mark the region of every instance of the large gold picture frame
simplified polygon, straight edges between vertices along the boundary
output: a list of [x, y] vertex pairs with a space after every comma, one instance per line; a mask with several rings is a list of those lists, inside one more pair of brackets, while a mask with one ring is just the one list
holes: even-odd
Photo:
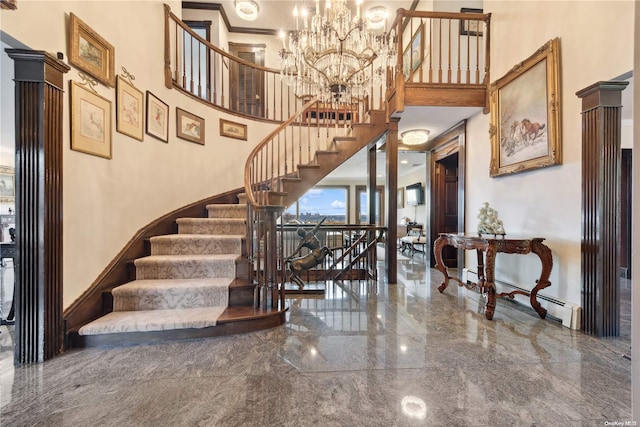
[[110, 87], [114, 87], [116, 78], [114, 63], [115, 51], [114, 47], [92, 29], [88, 25], [71, 12], [70, 16], [68, 42], [68, 55], [70, 64], [89, 74], [102, 83]]
[[109, 159], [112, 159], [112, 145], [111, 122], [112, 113], [111, 108], [111, 101], [87, 89], [83, 86], [73, 81], [70, 81], [71, 105], [71, 149], [85, 153]]
[[560, 40], [556, 38], [549, 41], [526, 60], [516, 65], [504, 76], [492, 84], [490, 92], [490, 117], [491, 156], [490, 173], [492, 177], [560, 164], [562, 159], [561, 128]]

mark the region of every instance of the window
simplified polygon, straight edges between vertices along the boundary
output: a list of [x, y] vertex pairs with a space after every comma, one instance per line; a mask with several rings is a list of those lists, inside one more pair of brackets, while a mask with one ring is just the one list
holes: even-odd
[[[358, 214], [356, 220], [357, 224], [369, 224], [367, 189], [366, 186], [356, 186], [356, 199], [357, 207], [356, 207]], [[375, 200], [375, 225], [383, 225], [384, 217], [384, 200], [383, 195], [384, 187], [380, 186], [376, 187]]]
[[[211, 73], [210, 62], [210, 52], [208, 47], [194, 39], [190, 41], [191, 56], [187, 55], [191, 60], [185, 62], [185, 74], [193, 83], [193, 89], [190, 90], [193, 94], [202, 98], [209, 99], [209, 94], [211, 89], [210, 78]], [[210, 42], [211, 25], [211, 21], [184, 21], [197, 35]]]
[[348, 217], [348, 187], [321, 186], [317, 186], [308, 191], [286, 210], [283, 215], [283, 222], [286, 223], [294, 219], [304, 222], [317, 222], [326, 217], [326, 222], [342, 223], [343, 224], [347, 223]]

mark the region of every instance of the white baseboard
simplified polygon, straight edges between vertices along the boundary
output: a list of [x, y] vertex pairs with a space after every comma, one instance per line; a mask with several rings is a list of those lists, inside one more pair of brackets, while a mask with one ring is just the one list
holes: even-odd
[[[547, 311], [547, 316], [555, 318], [562, 322], [563, 326], [573, 329], [580, 329], [580, 317], [581, 307], [556, 299], [558, 298], [551, 297], [538, 293], [537, 300]], [[496, 280], [496, 289], [498, 293], [505, 292], [509, 292], [520, 289], [529, 292], [532, 288], [526, 288], [501, 281]], [[477, 283], [478, 277], [475, 271], [463, 268], [462, 281]], [[514, 301], [519, 304], [532, 310], [529, 302], [529, 298], [523, 295], [516, 295]]]

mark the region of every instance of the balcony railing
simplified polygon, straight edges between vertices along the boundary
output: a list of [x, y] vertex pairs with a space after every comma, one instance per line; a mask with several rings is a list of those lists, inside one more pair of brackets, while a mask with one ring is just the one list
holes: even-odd
[[[279, 70], [258, 65], [229, 54], [198, 35], [186, 24], [170, 11], [169, 6], [165, 5], [165, 85], [169, 88], [177, 88], [216, 108], [229, 111], [255, 119], [280, 122], [285, 121], [302, 107], [309, 99], [296, 96], [293, 88], [287, 82]], [[384, 109], [384, 95], [386, 82], [373, 80], [364, 99], [354, 100], [355, 114], [349, 120], [355, 122], [363, 119], [368, 111], [375, 109]]]
[[408, 84], [415, 83], [458, 85], [487, 85], [489, 81], [490, 14], [474, 13], [461, 13], [409, 11], [400, 8], [393, 25], [398, 37], [398, 60], [396, 76], [402, 76], [402, 80]]

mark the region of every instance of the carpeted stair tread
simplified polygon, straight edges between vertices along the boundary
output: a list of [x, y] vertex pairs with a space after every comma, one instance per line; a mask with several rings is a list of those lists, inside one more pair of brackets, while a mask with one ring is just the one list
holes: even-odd
[[246, 218], [180, 218], [176, 220], [178, 227], [178, 234], [198, 234], [231, 235], [246, 235]]
[[242, 235], [220, 235], [198, 234], [175, 234], [171, 235], [155, 236], [150, 239], [151, 247], [151, 255], [177, 255], [200, 254], [242, 254]]
[[236, 278], [197, 278], [193, 279], [163, 279], [153, 280], [149, 279], [135, 280], [112, 290], [114, 311], [151, 310], [176, 309], [219, 306], [226, 307], [229, 302], [229, 287]]
[[199, 308], [156, 310], [126, 311], [112, 312], [81, 327], [79, 331], [79, 335], [93, 335], [129, 332], [140, 332], [159, 331], [179, 329], [202, 328], [215, 326], [220, 315], [225, 311], [226, 307], [201, 307]]
[[153, 255], [137, 259], [134, 262], [136, 269], [136, 279], [170, 279], [193, 278], [235, 277], [236, 273], [235, 266], [236, 261], [240, 256], [237, 254], [197, 254], [193, 255]]
[[209, 218], [246, 218], [246, 204], [213, 204], [206, 206]]

